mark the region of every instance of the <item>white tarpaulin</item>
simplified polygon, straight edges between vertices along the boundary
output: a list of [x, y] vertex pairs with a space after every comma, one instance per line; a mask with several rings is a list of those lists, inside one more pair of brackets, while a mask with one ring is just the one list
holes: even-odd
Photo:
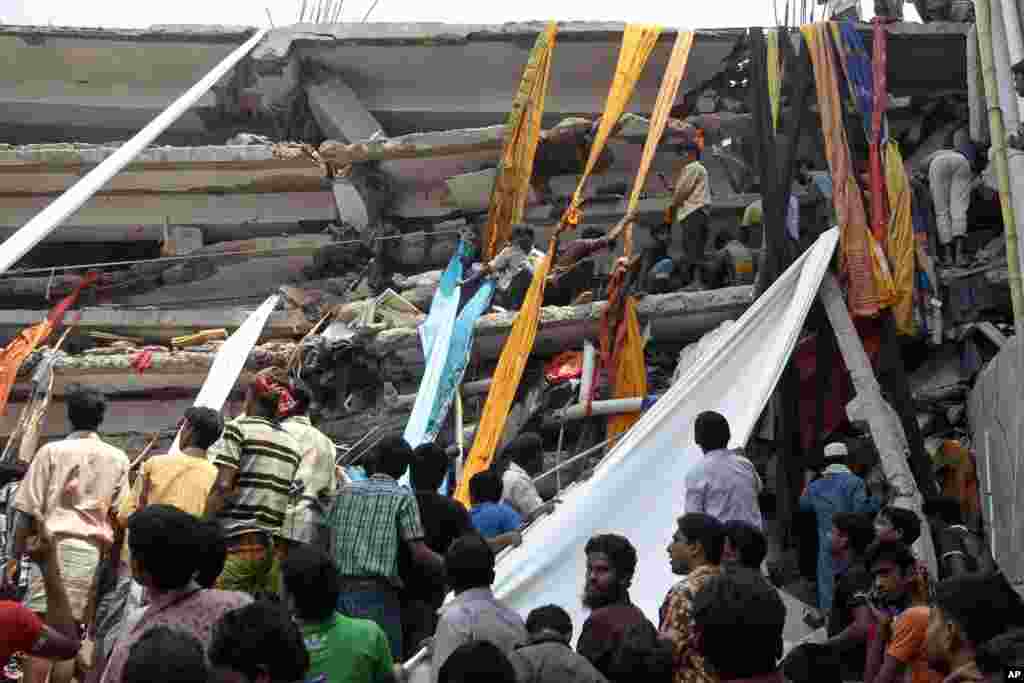
[[717, 410], [727, 418], [732, 428], [732, 447], [743, 446], [781, 376], [834, 251], [839, 232], [836, 228], [827, 232], [734, 324], [719, 336], [717, 344], [695, 363], [616, 445], [589, 481], [570, 490], [556, 512], [531, 528], [522, 546], [508, 553], [498, 565], [494, 592], [524, 617], [533, 608], [553, 602], [571, 613], [578, 632], [586, 616], [580, 600], [585, 569], [584, 545], [591, 536], [601, 533], [623, 533], [638, 549], [639, 563], [630, 596], [653, 622], [667, 590], [679, 579], [671, 574], [666, 548], [683, 508], [685, 474], [701, 455], [693, 439], [692, 428], [696, 415], [705, 410]]
[[[840, 237], [837, 228], [824, 233], [735, 324], [720, 330], [715, 340], [612, 450], [589, 480], [568, 490], [556, 512], [531, 526], [520, 547], [510, 551], [499, 560], [494, 588], [496, 596], [525, 618], [530, 610], [546, 604], [557, 604], [571, 613], [577, 637], [587, 615], [581, 603], [585, 565], [584, 546], [591, 536], [602, 533], [618, 533], [628, 537], [638, 550], [639, 562], [630, 593], [632, 600], [657, 625], [659, 607], [668, 589], [679, 580], [670, 570], [667, 547], [683, 508], [685, 474], [701, 455], [693, 439], [692, 426], [698, 413], [712, 409], [726, 416], [732, 428], [732, 447], [745, 445], [790, 356]], [[803, 624], [801, 602], [782, 592], [788, 613], [785, 636], [788, 645], [816, 636]], [[414, 668], [414, 681], [428, 680], [428, 664]]]

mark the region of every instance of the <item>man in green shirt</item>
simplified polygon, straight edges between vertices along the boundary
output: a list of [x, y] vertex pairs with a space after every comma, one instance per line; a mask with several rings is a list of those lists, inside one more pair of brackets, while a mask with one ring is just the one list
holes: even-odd
[[310, 659], [310, 667], [305, 680], [326, 683], [390, 683], [400, 676], [400, 667], [393, 664], [388, 636], [374, 621], [346, 617], [335, 610], [341, 590], [338, 570], [325, 554], [309, 545], [299, 545], [292, 548], [282, 566], [285, 597], [300, 627]]

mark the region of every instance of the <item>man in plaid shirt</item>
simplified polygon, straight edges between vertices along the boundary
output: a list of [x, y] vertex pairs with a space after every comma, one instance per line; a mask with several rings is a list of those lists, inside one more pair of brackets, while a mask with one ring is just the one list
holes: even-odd
[[368, 467], [369, 479], [352, 483], [342, 488], [327, 517], [328, 534], [331, 538], [332, 555], [338, 567], [342, 585], [337, 609], [347, 616], [374, 620], [388, 635], [393, 657], [398, 660], [402, 654], [402, 637], [399, 566], [399, 543], [406, 543], [414, 564], [430, 574], [444, 575], [444, 559], [427, 546], [416, 497], [412, 491], [399, 485], [398, 480], [410, 465], [412, 450], [400, 436], [386, 437], [379, 443]]

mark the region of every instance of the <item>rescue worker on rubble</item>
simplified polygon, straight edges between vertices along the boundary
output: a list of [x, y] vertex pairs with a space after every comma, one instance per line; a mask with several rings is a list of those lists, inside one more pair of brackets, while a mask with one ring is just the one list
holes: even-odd
[[649, 294], [656, 294], [665, 293], [677, 290], [681, 286], [679, 268], [671, 257], [669, 251], [672, 239], [670, 225], [661, 223], [650, 227], [651, 244], [643, 250], [642, 257], [640, 290]]
[[551, 305], [567, 306], [577, 303], [577, 298], [592, 286], [596, 268], [593, 256], [599, 252], [615, 250], [617, 239], [627, 223], [635, 220], [635, 212], [623, 217], [607, 234], [596, 228], [584, 228], [581, 237], [556, 247], [555, 264], [545, 289], [545, 303]]
[[746, 246], [731, 230], [724, 229], [715, 237], [715, 253], [705, 268], [704, 281], [711, 288], [719, 288], [753, 284], [758, 269], [753, 251]]
[[711, 200], [710, 182], [706, 168], [700, 161], [704, 146], [703, 130], [690, 128], [691, 133], [676, 147], [681, 161], [672, 199], [665, 212], [665, 222], [670, 225], [678, 224], [683, 246], [683, 264], [684, 276], [689, 282], [685, 290], [699, 290], [705, 288], [701, 273], [705, 247], [707, 242]]
[[538, 262], [545, 255], [534, 247], [535, 239], [533, 228], [524, 224], [513, 225], [511, 240], [491, 261], [482, 264], [481, 268], [459, 283], [464, 286], [471, 285], [484, 277], [489, 277], [497, 280], [495, 303], [509, 310], [518, 310], [528, 289]]
[[935, 209], [936, 227], [941, 248], [940, 261], [947, 265], [965, 266], [967, 262], [964, 245], [967, 228], [967, 216], [973, 190], [980, 181], [980, 177], [976, 177], [974, 167], [977, 161], [977, 152], [973, 144], [968, 142], [955, 149], [941, 149], [927, 156], [916, 171], [919, 177], [926, 177]]

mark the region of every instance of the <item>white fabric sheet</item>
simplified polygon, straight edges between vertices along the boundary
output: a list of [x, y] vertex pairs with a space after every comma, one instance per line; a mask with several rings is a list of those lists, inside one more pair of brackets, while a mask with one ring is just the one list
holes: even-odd
[[[706, 350], [616, 446], [589, 480], [568, 490], [556, 512], [529, 528], [522, 546], [506, 553], [498, 563], [494, 593], [524, 617], [534, 608], [550, 603], [562, 606], [571, 614], [577, 635], [587, 615], [580, 602], [585, 568], [584, 545], [593, 534], [618, 533], [627, 536], [638, 549], [639, 563], [631, 591], [632, 599], [656, 624], [660, 605], [668, 589], [679, 579], [671, 574], [666, 548], [684, 504], [683, 480], [687, 471], [701, 455], [693, 440], [692, 425], [698, 413], [714, 409], [727, 417], [732, 429], [732, 447], [742, 447], [747, 441], [790, 356], [835, 249], [839, 234], [836, 228], [825, 233], [735, 324], [720, 332]], [[785, 637], [790, 647], [811, 632], [804, 624], [801, 603], [783, 594], [789, 612]], [[426, 666], [414, 669], [413, 681], [425, 675]]]

